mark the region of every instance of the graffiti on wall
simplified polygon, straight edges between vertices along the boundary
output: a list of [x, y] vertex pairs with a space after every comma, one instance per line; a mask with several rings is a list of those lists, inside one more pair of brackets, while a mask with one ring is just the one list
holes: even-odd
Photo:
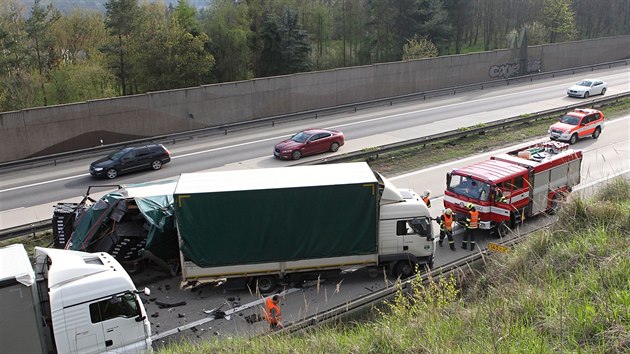
[[[503, 79], [518, 76], [520, 72], [520, 63], [516, 62], [512, 63], [508, 63], [500, 65], [494, 65], [490, 67], [489, 72], [489, 76], [494, 79]], [[542, 59], [529, 59], [527, 63], [527, 74], [530, 74], [540, 72], [542, 68]]]

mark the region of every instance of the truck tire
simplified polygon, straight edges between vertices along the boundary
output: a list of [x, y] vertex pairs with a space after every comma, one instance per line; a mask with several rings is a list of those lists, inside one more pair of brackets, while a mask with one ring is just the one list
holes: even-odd
[[411, 276], [415, 273], [415, 265], [413, 262], [405, 260], [406, 261], [398, 261], [395, 266], [394, 269], [395, 275], [400, 277], [401, 279], [405, 279]]
[[255, 279], [255, 287], [262, 293], [268, 293], [276, 289], [277, 281], [276, 277], [272, 275], [267, 275], [263, 276], [260, 276]]

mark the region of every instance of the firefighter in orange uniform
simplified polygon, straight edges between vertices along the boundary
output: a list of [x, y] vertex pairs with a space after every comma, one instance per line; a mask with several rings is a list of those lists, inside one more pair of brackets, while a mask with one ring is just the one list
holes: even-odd
[[464, 238], [462, 246], [463, 249], [467, 249], [468, 243], [470, 239], [471, 251], [473, 251], [476, 245], [475, 240], [475, 234], [479, 227], [479, 213], [471, 202], [467, 204], [468, 214], [466, 220], [466, 227], [464, 233]]
[[429, 191], [431, 190], [425, 190], [422, 195], [422, 200], [424, 201], [428, 208], [432, 207], [431, 206], [431, 203], [429, 197], [431, 192]]
[[455, 242], [453, 238], [453, 219], [452, 210], [448, 207], [443, 214], [435, 220], [440, 224], [440, 229], [439, 246], [442, 247], [444, 238], [447, 237], [448, 239], [449, 246], [452, 251], [455, 251]]
[[280, 309], [278, 305], [279, 301], [279, 295], [275, 295], [272, 297], [268, 297], [265, 302], [265, 318], [269, 324], [271, 330], [276, 330], [284, 327], [281, 320], [281, 313]]

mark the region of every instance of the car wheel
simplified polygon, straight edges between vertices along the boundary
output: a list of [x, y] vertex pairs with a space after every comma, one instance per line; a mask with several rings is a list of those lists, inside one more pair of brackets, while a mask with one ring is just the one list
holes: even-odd
[[401, 279], [404, 279], [409, 277], [413, 275], [415, 271], [415, 268], [413, 262], [407, 261], [399, 261], [395, 266], [394, 270], [396, 275], [401, 277]]
[[589, 97], [589, 93], [587, 90], [584, 94], [583, 98], [586, 99]]
[[592, 135], [592, 138], [596, 139], [600, 136], [601, 132], [601, 128], [598, 126], [595, 130]]
[[602, 95], [604, 95], [605, 94], [607, 89], [605, 88], [603, 88], [601, 94]]
[[571, 137], [569, 141], [569, 145], [570, 143], [571, 145], [576, 143], [578, 139], [578, 135], [574, 133]]
[[152, 162], [151, 166], [153, 170], [157, 170], [161, 169], [162, 165], [162, 162], [160, 160], [156, 160]]
[[292, 154], [293, 161], [294, 160], [298, 160], [300, 159], [302, 154], [301, 153], [300, 151], [294, 151]]
[[330, 149], [331, 152], [337, 152], [339, 148], [339, 143], [335, 142], [331, 144]]
[[107, 170], [106, 174], [107, 178], [112, 179], [116, 178], [118, 175], [118, 173], [116, 169], [112, 168], [108, 170]]

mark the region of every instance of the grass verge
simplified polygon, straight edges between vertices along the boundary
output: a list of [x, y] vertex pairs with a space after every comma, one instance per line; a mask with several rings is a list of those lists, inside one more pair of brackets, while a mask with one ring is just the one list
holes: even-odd
[[607, 185], [593, 200], [574, 199], [560, 211], [559, 220], [551, 229], [534, 234], [508, 254], [493, 254], [486, 257], [483, 271], [463, 274], [457, 280], [453, 277], [435, 280], [425, 287], [418, 278], [413, 282], [411, 294], [400, 293], [373, 321], [345, 326], [314, 329], [304, 334], [284, 336], [272, 335], [248, 339], [215, 340], [202, 343], [186, 343], [165, 347], [160, 353], [381, 353], [513, 353], [581, 352], [586, 353], [627, 353], [630, 349], [630, 223], [630, 182], [617, 179]]

